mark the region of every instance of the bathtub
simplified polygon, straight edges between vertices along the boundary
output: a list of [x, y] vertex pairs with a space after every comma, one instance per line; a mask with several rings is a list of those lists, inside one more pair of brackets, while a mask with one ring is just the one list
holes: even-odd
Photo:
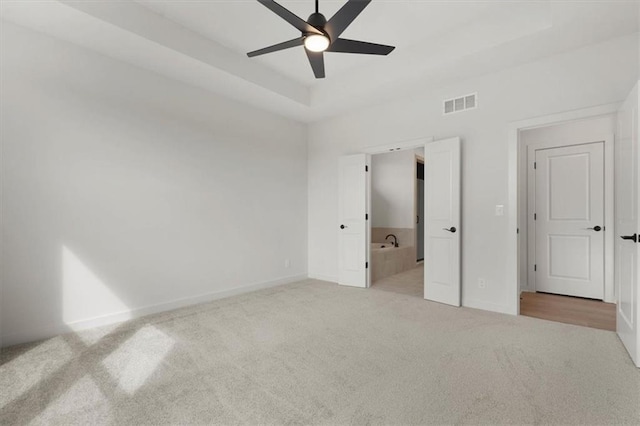
[[396, 247], [391, 243], [371, 243], [371, 281], [373, 282], [411, 269], [416, 267], [416, 255], [414, 246], [402, 246]]
[[374, 250], [385, 249], [394, 248], [396, 247], [392, 244], [394, 243], [371, 243], [371, 247], [372, 251]]

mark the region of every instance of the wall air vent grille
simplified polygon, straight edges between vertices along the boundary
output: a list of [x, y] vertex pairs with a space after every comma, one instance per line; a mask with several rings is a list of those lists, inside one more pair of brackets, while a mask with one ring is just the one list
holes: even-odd
[[443, 113], [446, 115], [477, 108], [478, 104], [477, 99], [477, 93], [467, 95], [451, 99], [448, 99], [443, 102]]

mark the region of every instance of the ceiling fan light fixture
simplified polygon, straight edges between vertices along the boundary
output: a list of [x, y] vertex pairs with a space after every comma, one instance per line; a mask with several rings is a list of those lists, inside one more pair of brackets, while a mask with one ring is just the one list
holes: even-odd
[[323, 52], [327, 50], [330, 44], [330, 39], [325, 35], [315, 34], [311, 34], [306, 36], [304, 40], [304, 44], [306, 49], [312, 52]]

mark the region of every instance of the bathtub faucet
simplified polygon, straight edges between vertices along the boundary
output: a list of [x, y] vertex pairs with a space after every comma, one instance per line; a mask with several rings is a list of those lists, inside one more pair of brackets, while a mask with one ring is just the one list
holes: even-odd
[[385, 242], [389, 237], [393, 237], [394, 241], [393, 243], [396, 248], [398, 247], [398, 242], [397, 238], [394, 234], [390, 234], [385, 237]]

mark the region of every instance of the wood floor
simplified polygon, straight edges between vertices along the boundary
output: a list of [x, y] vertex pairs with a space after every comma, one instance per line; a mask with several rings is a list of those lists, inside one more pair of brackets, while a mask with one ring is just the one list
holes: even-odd
[[616, 331], [616, 313], [615, 304], [605, 303], [601, 301], [541, 293], [521, 292], [520, 311], [521, 315], [533, 317], [559, 322], [606, 330], [612, 331]]

